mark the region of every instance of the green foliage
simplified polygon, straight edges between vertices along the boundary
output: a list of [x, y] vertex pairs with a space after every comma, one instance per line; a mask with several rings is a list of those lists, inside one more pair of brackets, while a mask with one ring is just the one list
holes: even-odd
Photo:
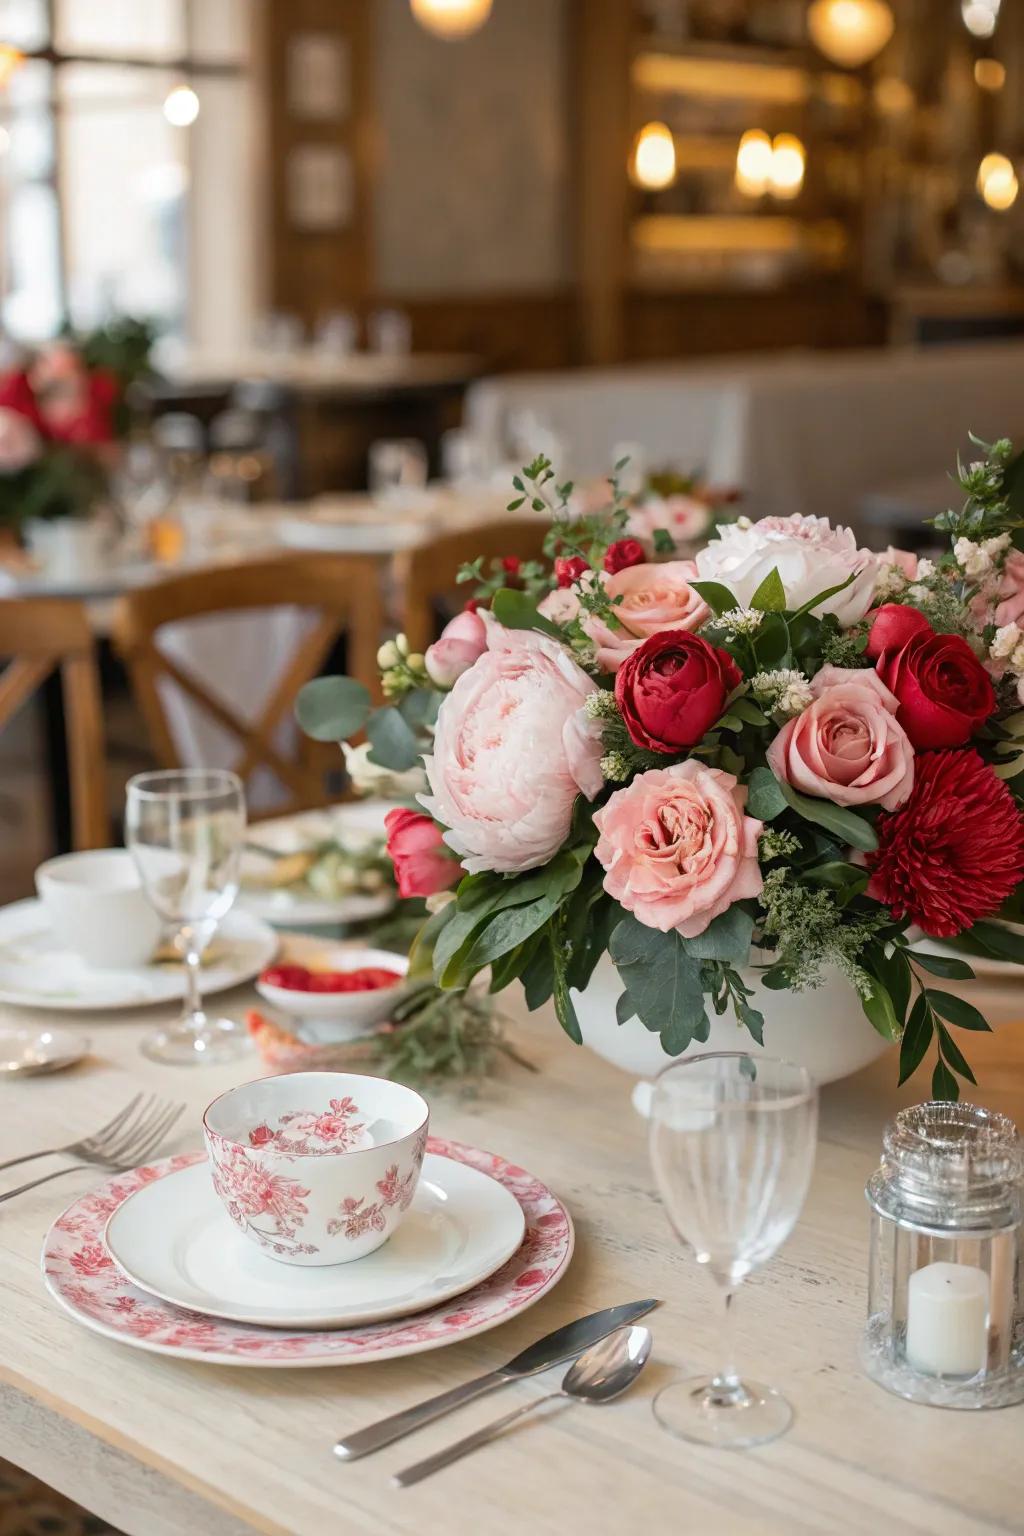
[[509, 588], [505, 588], [495, 593], [492, 608], [495, 618], [508, 629], [535, 629], [558, 639], [562, 639], [562, 631], [538, 612], [536, 603], [525, 593]]
[[659, 1033], [663, 1049], [669, 1055], [679, 1055], [694, 1041], [702, 1042], [708, 1039], [710, 1024], [705, 1011], [700, 962], [689, 953], [686, 942], [676, 931], [663, 933], [645, 926], [627, 913], [611, 934], [610, 952], [636, 1014], [647, 1029]]
[[394, 1029], [373, 1036], [374, 1068], [385, 1076], [412, 1084], [482, 1078], [492, 1069], [495, 1056], [501, 1052], [522, 1066], [529, 1066], [504, 1040], [502, 1025], [487, 995], [474, 991], [442, 992], [429, 983], [408, 990], [394, 1010]]
[[777, 568], [773, 568], [757, 587], [750, 600], [749, 607], [753, 609], [768, 612], [783, 612], [786, 607], [786, 596], [783, 584]]
[[421, 754], [421, 746], [414, 731], [398, 708], [389, 706], [374, 712], [366, 722], [366, 732], [372, 747], [369, 757], [371, 762], [395, 772], [404, 772], [416, 766]]
[[864, 998], [878, 991], [861, 961], [866, 947], [892, 923], [887, 911], [872, 904], [843, 904], [832, 889], [803, 882], [790, 870], [781, 866], [766, 873], [761, 899], [764, 915], [762, 927], [765, 938], [774, 941], [776, 959], [774, 968], [784, 971], [787, 985], [796, 991], [821, 985], [826, 967], [835, 965]]
[[319, 741], [336, 742], [346, 740], [362, 729], [370, 716], [372, 704], [369, 692], [362, 684], [349, 677], [326, 677], [312, 680], [303, 687], [297, 696], [295, 710], [299, 725], [312, 738]]

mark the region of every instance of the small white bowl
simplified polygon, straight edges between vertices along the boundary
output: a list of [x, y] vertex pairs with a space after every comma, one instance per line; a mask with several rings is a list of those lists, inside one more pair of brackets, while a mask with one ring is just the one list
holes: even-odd
[[[303, 1037], [315, 1043], [344, 1042], [361, 1036], [389, 1018], [396, 1002], [405, 990], [403, 982], [366, 992], [336, 993], [307, 992], [277, 987], [258, 979], [255, 986], [261, 997], [269, 1004], [303, 1025]], [[338, 946], [327, 951], [320, 941], [287, 941], [283, 958], [275, 964], [296, 964], [318, 969], [351, 971], [368, 967], [386, 968], [407, 976], [409, 964], [407, 956], [377, 949]]]
[[413, 1090], [388, 1080], [350, 1073], [312, 1072], [272, 1076], [230, 1089], [208, 1106], [202, 1121], [214, 1188], [232, 1220], [265, 1254], [284, 1263], [311, 1266], [349, 1263], [377, 1250], [396, 1230], [415, 1195], [427, 1142], [429, 1118], [428, 1103]]

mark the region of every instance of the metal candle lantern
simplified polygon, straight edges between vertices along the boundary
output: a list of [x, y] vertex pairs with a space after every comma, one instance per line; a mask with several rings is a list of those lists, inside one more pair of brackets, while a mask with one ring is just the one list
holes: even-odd
[[868, 1374], [888, 1390], [915, 1401], [962, 1409], [1004, 1406], [1024, 1400], [1024, 1304], [1021, 1281], [1024, 1192], [1021, 1149], [1014, 1123], [1007, 1117], [973, 1105], [933, 1102], [900, 1111], [884, 1132], [882, 1163], [865, 1190], [872, 1214], [868, 1317], [861, 1358]]

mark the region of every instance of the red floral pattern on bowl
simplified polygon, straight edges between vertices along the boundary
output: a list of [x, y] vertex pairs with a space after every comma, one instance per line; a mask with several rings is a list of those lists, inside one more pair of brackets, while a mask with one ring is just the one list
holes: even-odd
[[463, 1162], [497, 1179], [513, 1194], [524, 1210], [527, 1231], [520, 1249], [501, 1270], [464, 1295], [422, 1314], [356, 1328], [321, 1331], [265, 1329], [203, 1317], [158, 1300], [131, 1284], [107, 1253], [102, 1240], [107, 1221], [121, 1203], [146, 1183], [203, 1160], [203, 1153], [182, 1154], [112, 1179], [68, 1207], [51, 1228], [43, 1244], [42, 1265], [46, 1286], [60, 1305], [85, 1326], [105, 1336], [142, 1349], [179, 1358], [238, 1365], [296, 1367], [338, 1365], [403, 1356], [443, 1346], [491, 1329], [531, 1306], [558, 1282], [570, 1262], [575, 1238], [566, 1208], [538, 1179], [494, 1154], [434, 1137], [425, 1150]]
[[261, 1079], [229, 1091], [210, 1106], [203, 1121], [214, 1189], [236, 1226], [274, 1258], [287, 1263], [319, 1265], [351, 1262], [372, 1252], [390, 1238], [411, 1203], [420, 1174], [430, 1117], [426, 1102], [413, 1091], [386, 1080], [346, 1073], [314, 1072]]

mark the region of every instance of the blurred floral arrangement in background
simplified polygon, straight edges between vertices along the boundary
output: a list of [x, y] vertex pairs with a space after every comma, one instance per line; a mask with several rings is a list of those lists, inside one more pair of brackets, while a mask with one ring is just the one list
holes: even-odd
[[124, 317], [83, 335], [67, 334], [31, 352], [0, 378], [0, 525], [19, 530], [28, 521], [87, 516], [108, 493], [110, 475], [116, 463], [119, 443], [130, 427], [130, 391], [148, 372], [155, 331], [148, 323]]

